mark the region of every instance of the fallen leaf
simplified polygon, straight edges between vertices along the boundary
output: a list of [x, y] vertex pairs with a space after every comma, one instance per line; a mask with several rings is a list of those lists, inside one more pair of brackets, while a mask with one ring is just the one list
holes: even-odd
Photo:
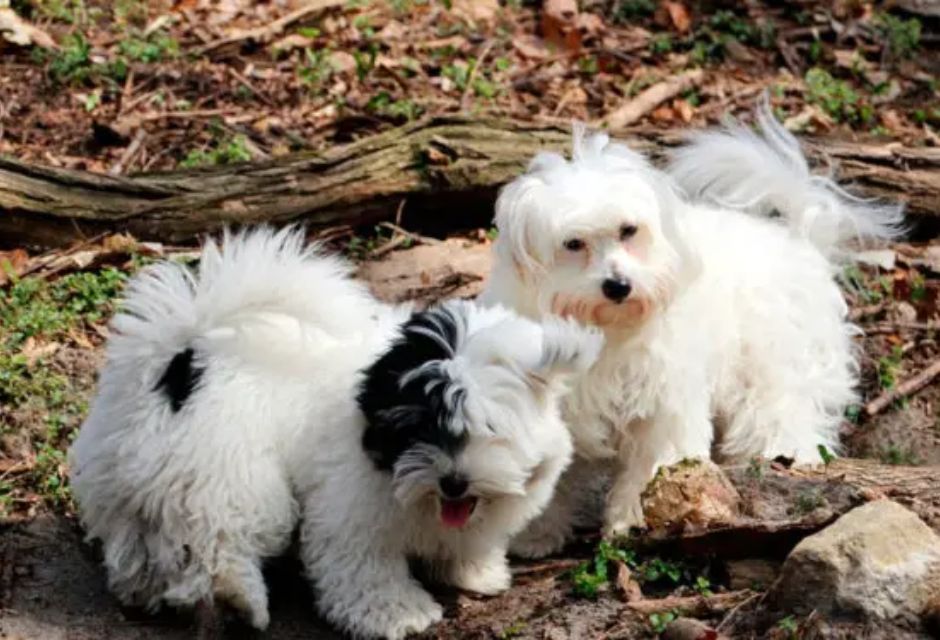
[[543, 40], [533, 35], [528, 34], [515, 37], [512, 41], [513, 47], [523, 56], [527, 58], [539, 60], [549, 57], [550, 52]]
[[653, 110], [650, 115], [652, 119], [661, 122], [671, 122], [675, 120], [677, 115], [674, 109], [668, 105], [663, 105]]
[[89, 340], [85, 334], [74, 327], [72, 327], [68, 330], [67, 334], [71, 341], [81, 347], [89, 350], [94, 349], [93, 343]]
[[357, 63], [355, 57], [350, 53], [343, 51], [335, 51], [329, 55], [329, 62], [332, 68], [338, 73], [351, 73], [355, 71], [357, 67]]
[[684, 123], [690, 123], [695, 113], [695, 108], [687, 101], [683, 99], [675, 99], [672, 104], [673, 109], [677, 113]]
[[58, 49], [57, 43], [48, 34], [25, 21], [10, 8], [0, 8], [0, 32], [7, 41], [20, 46], [27, 46], [34, 45], [48, 49]]
[[313, 45], [314, 40], [298, 33], [293, 33], [277, 40], [271, 44], [269, 48], [276, 55], [280, 55], [298, 49], [305, 49]]
[[26, 251], [22, 249], [14, 249], [10, 251], [0, 251], [0, 286], [4, 285], [13, 278], [17, 277], [23, 272], [27, 265], [29, 257]]
[[38, 340], [34, 336], [30, 336], [24, 343], [19, 353], [19, 355], [25, 358], [27, 363], [27, 368], [32, 368], [39, 359], [52, 355], [62, 346], [56, 342], [52, 342], [44, 343]]
[[576, 0], [544, 0], [541, 16], [541, 28], [543, 37], [549, 42], [566, 51], [574, 53], [580, 50], [581, 42], [581, 36], [578, 26], [579, 13]]
[[691, 19], [688, 11], [683, 3], [674, 1], [665, 1], [661, 4], [668, 14], [671, 23], [678, 33], [686, 33], [690, 30], [691, 24]]
[[472, 23], [488, 23], [494, 20], [500, 9], [498, 0], [453, 0], [451, 6], [451, 12], [456, 15]]
[[896, 110], [888, 109], [881, 112], [879, 115], [882, 125], [892, 132], [896, 132], [903, 129], [903, 124], [899, 115]]

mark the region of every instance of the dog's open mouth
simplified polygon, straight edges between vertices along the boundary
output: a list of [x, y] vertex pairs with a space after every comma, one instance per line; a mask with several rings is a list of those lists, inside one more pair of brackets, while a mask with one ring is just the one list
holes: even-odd
[[453, 499], [441, 498], [440, 505], [441, 520], [444, 526], [450, 528], [461, 528], [466, 525], [477, 505], [477, 497], [468, 497]]

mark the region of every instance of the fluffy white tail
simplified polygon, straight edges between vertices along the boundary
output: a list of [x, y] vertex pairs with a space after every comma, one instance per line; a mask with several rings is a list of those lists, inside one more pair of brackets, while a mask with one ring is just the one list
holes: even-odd
[[220, 245], [210, 241], [204, 246], [197, 271], [172, 262], [162, 262], [143, 271], [130, 282], [121, 312], [112, 323], [115, 334], [108, 356], [126, 359], [167, 359], [193, 345], [193, 340], [207, 340], [218, 346], [225, 344], [243, 354], [269, 361], [289, 360], [301, 341], [314, 340], [321, 346], [364, 330], [376, 304], [363, 285], [350, 279], [351, 266], [343, 260], [323, 254], [317, 246], [305, 246], [303, 234], [295, 229], [280, 230], [261, 229], [239, 234], [226, 233]]
[[850, 239], [874, 239], [895, 237], [903, 232], [901, 206], [882, 206], [854, 196], [839, 187], [830, 177], [812, 175], [798, 140], [775, 119], [765, 98], [757, 112], [760, 135], [741, 125], [731, 125], [722, 130], [699, 133], [674, 153], [668, 172], [689, 196], [723, 206], [763, 215], [777, 212], [785, 218], [795, 232], [808, 239], [826, 254], [830, 253], [841, 243]]

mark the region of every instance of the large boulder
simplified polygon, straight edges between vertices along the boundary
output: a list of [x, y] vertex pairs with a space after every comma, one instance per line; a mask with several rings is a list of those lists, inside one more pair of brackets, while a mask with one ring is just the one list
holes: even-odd
[[915, 514], [899, 504], [889, 500], [879, 500], [859, 507], [847, 513], [826, 529], [806, 538], [797, 545], [783, 564], [780, 577], [768, 593], [768, 601], [776, 609], [803, 615], [815, 611], [826, 616], [870, 620], [890, 620], [900, 623], [916, 625], [927, 612], [930, 604], [940, 593], [940, 537]]

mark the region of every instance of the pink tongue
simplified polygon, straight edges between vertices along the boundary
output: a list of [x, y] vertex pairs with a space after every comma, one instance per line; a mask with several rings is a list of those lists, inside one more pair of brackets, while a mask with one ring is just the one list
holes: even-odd
[[477, 498], [469, 497], [456, 500], [441, 499], [441, 518], [445, 527], [454, 528], [461, 528], [467, 523], [473, 511]]

